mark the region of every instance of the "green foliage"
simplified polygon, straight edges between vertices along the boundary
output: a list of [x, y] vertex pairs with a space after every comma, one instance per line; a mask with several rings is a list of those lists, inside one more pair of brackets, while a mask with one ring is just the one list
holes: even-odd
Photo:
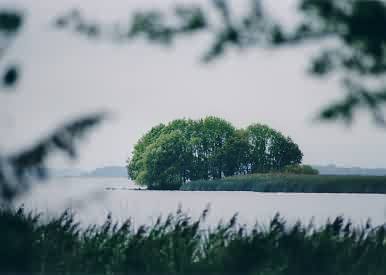
[[44, 221], [38, 216], [29, 214], [22, 209], [15, 211], [8, 209], [0, 209], [1, 238], [0, 273], [47, 274], [225, 274], [264, 274], [287, 275], [348, 274], [352, 275], [383, 274], [386, 267], [384, 259], [386, 255], [386, 241], [385, 226], [373, 227], [369, 222], [363, 227], [357, 227], [340, 217], [334, 219], [319, 227], [312, 224], [288, 224], [277, 214], [268, 224], [260, 225], [248, 229], [238, 224], [236, 216], [229, 221], [207, 229], [203, 223], [207, 214], [206, 210], [199, 219], [194, 220], [180, 211], [163, 219], [159, 218], [153, 226], [141, 226], [134, 230], [130, 219], [120, 224], [113, 223], [111, 216], [107, 218], [104, 224], [99, 226], [95, 225], [84, 228], [75, 222], [73, 214], [67, 211], [59, 217]]
[[300, 175], [284, 173], [271, 173], [269, 174], [256, 174], [230, 177], [218, 180], [208, 181], [203, 180], [191, 182], [181, 187], [182, 191], [244, 191], [263, 192], [312, 193], [358, 193], [381, 194], [386, 194], [386, 177], [382, 176], [339, 176], [317, 175]]
[[319, 171], [311, 166], [309, 165], [287, 165], [286, 167], [285, 165], [283, 172], [289, 174], [294, 174], [311, 175], [318, 175], [319, 173]]
[[221, 178], [223, 163], [226, 156], [224, 155], [223, 148], [226, 142], [233, 134], [235, 130], [229, 123], [221, 119], [213, 117], [209, 117], [197, 121], [181, 119], [172, 121], [166, 126], [162, 124], [154, 127], [138, 141], [134, 148], [133, 156], [128, 162], [128, 168], [130, 177], [140, 184], [146, 185], [150, 188], [165, 189], [178, 189], [181, 184], [193, 179], [198, 179]]
[[187, 181], [188, 173], [190, 167], [192, 156], [189, 149], [189, 145], [184, 136], [178, 131], [173, 132], [161, 135], [156, 141], [148, 146], [143, 157], [144, 166], [145, 170], [141, 175], [140, 181], [146, 183], [151, 183], [150, 188], [159, 189], [178, 189], [183, 183]]
[[194, 128], [191, 138], [192, 152], [190, 153], [194, 156], [193, 161], [193, 171], [191, 180], [200, 179], [207, 179], [222, 178], [224, 171], [224, 165], [227, 155], [226, 148], [225, 146], [230, 138], [234, 136], [236, 129], [228, 122], [222, 119], [214, 117], [208, 117], [195, 122], [193, 122]]
[[284, 137], [281, 133], [263, 125], [253, 125], [244, 130], [238, 130], [225, 120], [213, 117], [209, 117], [197, 121], [181, 119], [172, 121], [166, 126], [162, 124], [153, 128], [138, 141], [134, 148], [133, 156], [128, 162], [129, 176], [139, 184], [146, 185], [151, 189], [179, 189], [182, 184], [201, 179], [207, 180], [212, 179], [219, 179], [225, 176], [273, 171], [279, 170], [290, 164], [300, 164], [302, 157], [302, 153], [296, 144], [289, 138]]
[[251, 173], [277, 171], [283, 168], [287, 165], [297, 164], [301, 163], [303, 155], [297, 145], [288, 137], [284, 136], [279, 132], [265, 125], [255, 124], [248, 127], [247, 130], [248, 140], [251, 146], [250, 154], [251, 166]]
[[246, 130], [242, 129], [237, 129], [234, 134], [234, 135], [230, 137], [224, 145], [222, 157], [224, 166], [224, 176], [231, 176], [235, 174], [248, 174], [251, 170], [250, 166], [248, 165], [248, 161], [251, 157], [250, 150], [251, 147], [248, 140], [248, 134]]

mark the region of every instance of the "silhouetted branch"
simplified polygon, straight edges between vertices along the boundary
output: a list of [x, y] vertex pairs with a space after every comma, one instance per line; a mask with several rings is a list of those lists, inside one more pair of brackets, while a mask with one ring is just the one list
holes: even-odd
[[59, 151], [71, 158], [76, 158], [76, 147], [77, 141], [85, 135], [89, 130], [97, 125], [106, 118], [106, 114], [102, 113], [95, 113], [74, 120], [60, 127], [47, 137], [43, 139], [36, 144], [29, 148], [21, 150], [20, 152], [8, 157], [4, 157], [0, 159], [0, 198], [10, 200], [23, 191], [28, 188], [32, 179], [44, 179], [47, 175], [47, 158], [54, 152]]
[[[18, 11], [10, 11], [4, 10], [0, 12], [0, 59], [1, 61], [6, 52], [9, 48], [11, 44], [14, 35], [20, 30], [23, 23], [23, 15]], [[19, 69], [17, 65], [13, 65], [7, 67], [2, 77], [2, 83], [5, 87], [9, 87], [15, 85], [18, 79], [19, 75]]]
[[[234, 13], [226, 0], [213, 0], [211, 6], [200, 6], [196, 5], [184, 6], [183, 17], [177, 12], [171, 14], [155, 10], [139, 13], [135, 13], [129, 25], [118, 28], [107, 28], [107, 36], [100, 31], [98, 37], [119, 37], [120, 41], [143, 37], [153, 43], [170, 44], [179, 36], [196, 33], [208, 33], [212, 38], [212, 42], [203, 56], [203, 61], [208, 62], [224, 55], [229, 48], [243, 49], [248, 47], [261, 47], [276, 48], [280, 46], [301, 45], [307, 42], [314, 42], [326, 39], [333, 39], [338, 42], [336, 47], [323, 48], [320, 54], [310, 62], [310, 72], [317, 77], [339, 73], [342, 77], [342, 85], [347, 76], [355, 75], [359, 80], [364, 77], [378, 79], [386, 75], [386, 34], [384, 27], [386, 23], [386, 3], [381, 0], [364, 1], [356, 0], [301, 0], [298, 9], [301, 13], [302, 18], [299, 23], [289, 30], [279, 21], [275, 19], [267, 13], [260, 0], [251, 0], [251, 6], [246, 14], [241, 16]], [[359, 108], [366, 107], [376, 119], [377, 123], [383, 120], [382, 115], [379, 109], [385, 101], [369, 89], [364, 90], [360, 95], [343, 85], [349, 95], [343, 102], [331, 105], [323, 111], [320, 117], [325, 120], [334, 120], [342, 117], [348, 122], [352, 121], [353, 113]], [[83, 35], [95, 37], [95, 29], [102, 30], [101, 24], [96, 24], [84, 19], [79, 11], [74, 11], [60, 17], [56, 22], [57, 26], [69, 28]], [[218, 14], [219, 20], [213, 20], [209, 14]]]
[[[206, 9], [195, 4], [187, 5], [177, 5], [171, 13], [164, 13], [158, 10], [153, 10], [142, 12], [137, 12], [133, 13], [129, 26], [115, 23], [110, 26], [101, 27], [102, 23], [95, 23], [95, 21], [85, 19], [82, 15], [80, 11], [76, 10], [71, 11], [59, 17], [55, 20], [55, 26], [59, 28], [66, 28], [85, 36], [95, 38], [107, 39], [112, 37], [114, 41], [131, 41], [138, 38], [144, 38], [150, 42], [164, 45], [168, 45], [174, 41], [178, 36], [184, 36], [208, 32], [213, 36], [211, 45], [203, 56], [203, 61], [208, 62], [222, 55], [228, 47], [245, 48], [257, 43], [266, 44], [272, 39], [271, 36], [272, 31], [275, 27], [264, 12], [259, 0], [255, 0], [251, 2], [251, 6], [247, 14], [243, 18], [238, 18], [233, 15], [230, 8], [225, 0], [212, 0], [212, 7], [221, 20], [220, 24], [215, 24]], [[113, 26], [121, 26], [118, 28]]]

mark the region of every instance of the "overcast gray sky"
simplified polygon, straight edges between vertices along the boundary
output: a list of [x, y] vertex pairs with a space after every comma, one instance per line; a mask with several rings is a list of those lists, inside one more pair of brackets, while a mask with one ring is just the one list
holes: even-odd
[[[304, 154], [304, 162], [312, 164], [335, 164], [349, 166], [376, 167], [386, 167], [386, 131], [376, 128], [365, 114], [350, 129], [338, 123], [323, 124], [312, 122], [313, 118], [321, 106], [340, 95], [339, 87], [334, 80], [316, 80], [309, 77], [305, 71], [308, 58], [317, 52], [315, 47], [282, 50], [274, 52], [255, 49], [243, 53], [231, 52], [214, 64], [204, 65], [199, 63], [199, 58], [208, 44], [206, 37], [182, 39], [169, 49], [141, 42], [130, 44], [114, 44], [108, 41], [95, 42], [68, 32], [64, 32], [53, 29], [50, 24], [56, 15], [73, 7], [79, 7], [91, 18], [96, 18], [108, 22], [112, 20], [127, 19], [130, 12], [139, 7], [164, 7], [180, 1], [160, 0], [118, 0], [114, 1], [78, 0], [0, 0], [0, 4], [13, 4], [23, 8], [27, 13], [26, 25], [2, 65], [15, 61], [21, 62], [23, 70], [22, 80], [15, 94], [1, 95], [1, 110], [0, 123], [2, 135], [1, 147], [9, 151], [29, 144], [48, 132], [59, 123], [77, 115], [100, 109], [113, 111], [114, 118], [95, 131], [80, 145], [80, 158], [75, 162], [69, 163], [54, 159], [54, 166], [71, 166], [86, 169], [107, 165], [123, 165], [129, 155], [135, 141], [154, 125], [181, 117], [196, 118], [212, 115], [225, 118], [238, 127], [243, 127], [255, 122], [265, 123], [292, 137], [300, 146]], [[288, 21], [295, 1], [279, 0], [270, 8]], [[235, 8], [241, 8], [245, 1], [234, 2]]]

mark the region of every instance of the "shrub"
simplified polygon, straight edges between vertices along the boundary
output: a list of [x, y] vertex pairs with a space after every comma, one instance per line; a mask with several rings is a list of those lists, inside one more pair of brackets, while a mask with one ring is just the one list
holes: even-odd
[[361, 193], [386, 194], [386, 177], [382, 176], [346, 176], [324, 175], [303, 175], [279, 173], [273, 173], [269, 174], [258, 174], [230, 177], [218, 180], [208, 181], [203, 180], [190, 182], [181, 186], [181, 190], [186, 191], [241, 191], [264, 192], [285, 192], [308, 193]]
[[316, 169], [315, 169], [309, 165], [289, 165], [285, 167], [283, 171], [288, 174], [293, 174], [310, 175], [318, 175], [319, 173], [320, 172]]

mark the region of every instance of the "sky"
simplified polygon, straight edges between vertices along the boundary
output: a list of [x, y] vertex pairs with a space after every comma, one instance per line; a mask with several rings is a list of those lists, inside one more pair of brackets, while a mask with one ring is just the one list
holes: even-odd
[[[11, 153], [30, 145], [62, 123], [81, 114], [101, 110], [111, 111], [111, 118], [99, 127], [80, 143], [79, 158], [74, 162], [58, 156], [51, 158], [52, 166], [88, 169], [109, 165], [124, 165], [138, 139], [153, 126], [179, 118], [191, 118], [196, 119], [211, 115], [224, 118], [240, 128], [257, 122], [266, 124], [293, 138], [304, 153], [304, 164], [336, 164], [341, 166], [386, 167], [386, 131], [376, 127], [366, 113], [361, 113], [359, 119], [350, 127], [340, 123], [315, 123], [314, 118], [321, 107], [342, 95], [338, 82], [333, 79], [314, 79], [306, 73], [309, 58], [317, 53], [318, 46], [283, 49], [276, 51], [253, 49], [241, 52], [230, 50], [224, 57], [209, 65], [200, 63], [199, 59], [211, 41], [207, 37], [183, 38], [169, 48], [151, 45], [142, 41], [116, 44], [109, 41], [94, 41], [67, 31], [59, 31], [51, 26], [55, 16], [75, 7], [79, 8], [89, 17], [107, 22], [128, 20], [130, 12], [139, 9], [157, 7], [164, 8], [180, 2], [192, 2], [209, 3], [203, 0], [129, 0], [102, 1], [92, 0], [0, 0], [0, 7], [19, 7], [26, 12], [26, 24], [1, 63], [1, 67], [14, 62], [19, 63], [22, 69], [22, 78], [14, 93], [1, 94], [0, 130], [3, 134], [0, 143], [1, 149]], [[272, 12], [284, 20], [291, 21], [296, 0], [282, 0], [269, 7]], [[243, 10], [245, 1], [232, 2], [237, 11]]]

